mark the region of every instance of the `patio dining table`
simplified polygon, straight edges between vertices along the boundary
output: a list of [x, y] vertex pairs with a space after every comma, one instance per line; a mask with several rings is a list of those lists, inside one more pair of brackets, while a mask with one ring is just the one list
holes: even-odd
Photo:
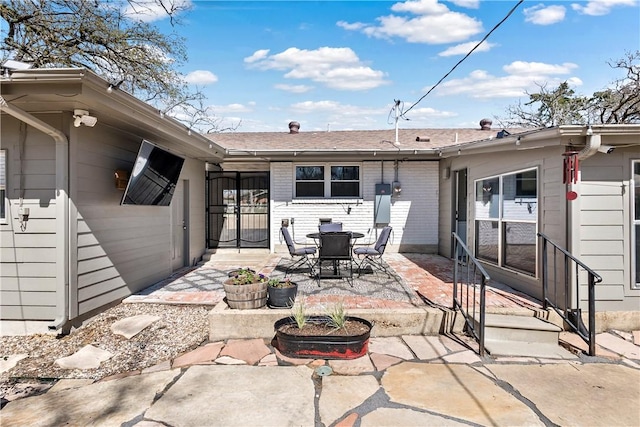
[[[314, 240], [317, 247], [319, 244], [320, 234], [322, 233], [318, 232], [307, 233], [306, 237]], [[364, 233], [356, 232], [342, 231], [347, 233], [351, 233], [352, 245], [354, 241], [365, 236]], [[333, 262], [334, 275], [337, 275], [337, 270], [338, 270], [336, 261]], [[352, 251], [350, 255], [351, 259], [351, 263], [355, 262], [357, 263], [353, 256]], [[316, 263], [320, 262], [320, 259], [316, 260]], [[317, 278], [320, 279], [320, 277]]]
[[[319, 240], [321, 232], [314, 232], [306, 235], [307, 238], [313, 239], [317, 242]], [[352, 237], [352, 240], [356, 240], [360, 238], [362, 238], [366, 235], [364, 233], [356, 232], [350, 232]], [[349, 231], [344, 231], [347, 232]]]

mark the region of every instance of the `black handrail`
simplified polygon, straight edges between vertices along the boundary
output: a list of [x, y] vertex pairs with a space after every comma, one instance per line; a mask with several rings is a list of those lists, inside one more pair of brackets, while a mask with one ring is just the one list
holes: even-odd
[[[486, 306], [485, 298], [486, 290], [486, 285], [491, 278], [479, 262], [471, 253], [465, 244], [455, 232], [453, 232], [454, 254], [453, 301], [453, 308], [460, 310], [464, 317], [467, 327], [473, 334], [479, 344], [479, 356], [484, 358], [485, 352], [485, 328]], [[465, 285], [466, 293], [463, 306], [463, 286], [460, 286], [460, 295], [458, 295], [458, 283], [460, 279], [459, 268], [462, 264], [466, 269], [466, 280], [460, 285]], [[477, 300], [477, 294], [476, 289], [478, 276], [480, 280], [479, 303]], [[477, 328], [475, 324], [476, 310], [479, 310], [479, 324]], [[473, 294], [470, 299], [470, 295], [471, 288]]]
[[[602, 282], [602, 277], [596, 273], [582, 262], [548, 238], [545, 234], [540, 232], [536, 234], [542, 239], [542, 256], [543, 306], [545, 310], [550, 306], [560, 315], [569, 327], [588, 344], [588, 355], [595, 356], [595, 284]], [[554, 289], [557, 298], [557, 277], [558, 271], [557, 267], [558, 251], [563, 259], [564, 287], [564, 308], [559, 308], [555, 297], [553, 302], [548, 296], [549, 275], [548, 244], [553, 245], [553, 283], [556, 285]], [[579, 277], [580, 267], [588, 273], [588, 329], [583, 323], [579, 294], [580, 286]], [[575, 277], [575, 305], [573, 308], [569, 297], [571, 289], [570, 272], [573, 268]]]

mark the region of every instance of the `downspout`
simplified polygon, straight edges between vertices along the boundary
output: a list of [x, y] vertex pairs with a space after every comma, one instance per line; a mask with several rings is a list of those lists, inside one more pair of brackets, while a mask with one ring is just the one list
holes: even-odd
[[69, 141], [65, 134], [45, 122], [22, 110], [7, 103], [5, 99], [0, 94], [0, 110], [52, 137], [56, 144], [56, 255], [56, 317], [48, 328], [50, 330], [57, 330], [63, 327], [68, 323], [69, 301], [69, 282], [68, 278], [69, 264], [69, 204], [68, 163]]
[[601, 134], [595, 134], [594, 136], [591, 126], [587, 127], [586, 145], [578, 154], [578, 159], [581, 161], [588, 158], [592, 156], [597, 152], [601, 145]]
[[[567, 217], [565, 221], [567, 225], [566, 230], [566, 234], [567, 250], [571, 253], [578, 252], [580, 245], [579, 233], [574, 228], [579, 227], [580, 209], [578, 203], [565, 201], [567, 207], [566, 212]], [[588, 124], [586, 132], [586, 145], [577, 155], [578, 161], [581, 162], [597, 153], [601, 145], [601, 135], [593, 133], [592, 127]], [[575, 295], [576, 289], [579, 284], [574, 277], [571, 282], [570, 296], [565, 295], [565, 298], [571, 298]], [[574, 186], [570, 181], [567, 185], [573, 189]], [[575, 272], [570, 272], [571, 276], [575, 277]], [[580, 302], [577, 303], [581, 306]], [[580, 182], [582, 181], [580, 176]]]

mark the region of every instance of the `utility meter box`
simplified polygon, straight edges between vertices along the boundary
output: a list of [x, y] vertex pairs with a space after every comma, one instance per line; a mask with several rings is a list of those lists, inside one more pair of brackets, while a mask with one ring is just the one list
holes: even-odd
[[374, 223], [376, 226], [381, 225], [386, 225], [390, 223], [391, 195], [392, 193], [391, 184], [375, 184], [375, 195], [374, 218]]

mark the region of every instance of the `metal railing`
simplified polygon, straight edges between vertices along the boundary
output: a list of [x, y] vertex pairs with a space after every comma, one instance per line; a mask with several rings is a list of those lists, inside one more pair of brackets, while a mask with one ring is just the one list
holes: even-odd
[[472, 255], [467, 247], [457, 234], [452, 232], [455, 258], [454, 259], [453, 298], [453, 308], [460, 311], [463, 314], [467, 328], [474, 336], [478, 342], [479, 346], [479, 356], [484, 358], [485, 352], [485, 328], [486, 306], [485, 299], [486, 289], [486, 285], [491, 278], [476, 258]]
[[[588, 344], [588, 355], [595, 356], [595, 284], [602, 282], [602, 277], [568, 252], [549, 239], [545, 234], [539, 232], [538, 235], [542, 241], [542, 254], [543, 308], [547, 310], [549, 306], [561, 316], [567, 325]], [[587, 273], [588, 295], [588, 328], [582, 320], [582, 310], [580, 306], [580, 284], [579, 275], [582, 269]], [[554, 297], [552, 301], [549, 297], [549, 255], [552, 256], [552, 267], [554, 290]], [[558, 284], [559, 275], [563, 278], [564, 308], [558, 307]], [[572, 277], [574, 277], [575, 289], [573, 294], [575, 298], [571, 298]], [[549, 243], [552, 247], [553, 252], [549, 253]]]

